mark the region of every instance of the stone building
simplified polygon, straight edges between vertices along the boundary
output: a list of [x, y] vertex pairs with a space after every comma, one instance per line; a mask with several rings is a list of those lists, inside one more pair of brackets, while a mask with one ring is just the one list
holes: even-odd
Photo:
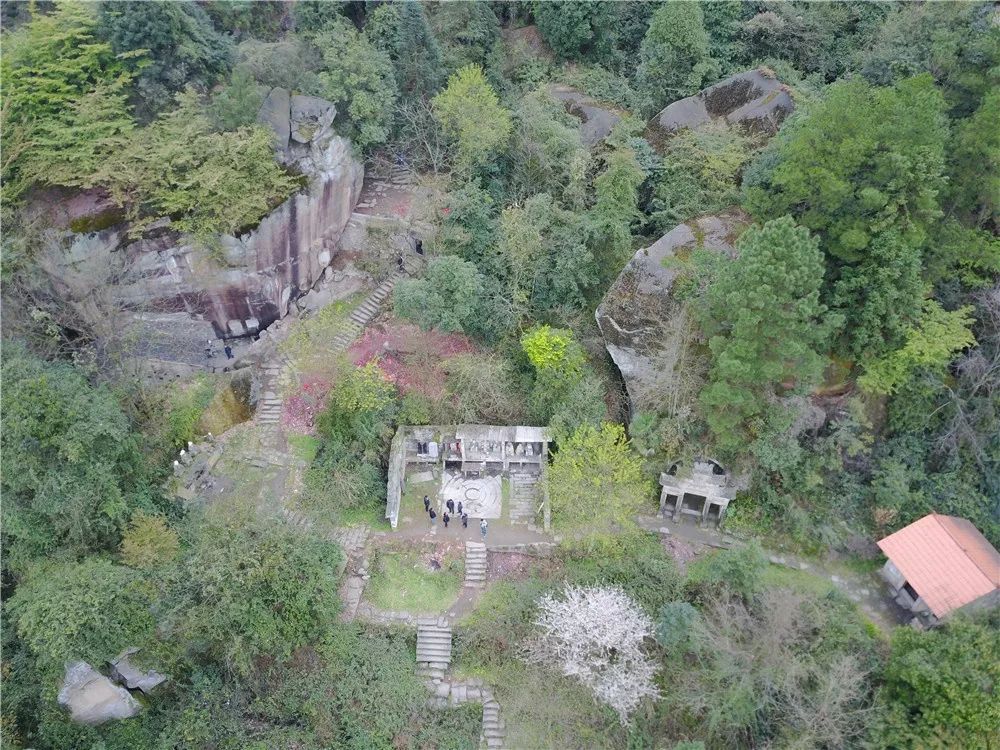
[[667, 471], [660, 474], [659, 482], [661, 486], [660, 503], [660, 515], [665, 516], [670, 515], [673, 521], [677, 522], [684, 516], [695, 516], [702, 525], [708, 522], [721, 523], [729, 503], [735, 496], [738, 488], [735, 482], [719, 463], [711, 459], [696, 459], [689, 471], [681, 462], [675, 462]]
[[879, 541], [878, 545], [888, 559], [880, 572], [897, 603], [914, 615], [911, 625], [930, 628], [957, 611], [996, 606], [1000, 601], [1000, 554], [968, 520], [958, 517], [930, 514]]
[[386, 517], [394, 529], [397, 525], [403, 493], [408, 485], [432, 482], [441, 483], [437, 495], [463, 500], [470, 508], [469, 516], [495, 518], [500, 508], [500, 478], [506, 476], [532, 485], [542, 477], [547, 466], [550, 434], [546, 427], [467, 425], [453, 426], [400, 426], [391, 444], [388, 472]]

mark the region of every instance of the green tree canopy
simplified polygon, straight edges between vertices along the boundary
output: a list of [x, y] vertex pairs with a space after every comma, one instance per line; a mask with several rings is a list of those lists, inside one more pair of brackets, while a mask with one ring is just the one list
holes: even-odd
[[22, 565], [27, 557], [117, 549], [122, 529], [135, 509], [153, 509], [153, 494], [129, 420], [108, 388], [91, 386], [78, 371], [69, 365], [41, 362], [14, 344], [5, 344], [2, 366], [3, 400], [0, 441], [7, 468], [2, 475], [2, 512], [4, 541], [9, 565]]
[[253, 510], [231, 516], [200, 516], [191, 551], [183, 562], [171, 598], [173, 606], [169, 617], [174, 635], [236, 675], [249, 675], [260, 656], [287, 660], [296, 648], [321, 641], [333, 626], [339, 606], [337, 568], [341, 553], [338, 546], [310, 534], [298, 534], [280, 523], [256, 521], [252, 516]]
[[263, 126], [255, 125], [221, 133], [215, 132], [195, 92], [189, 90], [177, 96], [177, 108], [165, 113], [150, 126], [136, 131], [123, 149], [107, 158], [95, 178], [96, 183], [107, 186], [113, 198], [128, 209], [129, 217], [136, 222], [133, 231], [137, 232], [157, 218], [170, 217], [172, 228], [203, 238], [219, 233], [234, 233], [252, 226], [297, 189], [300, 182], [277, 165], [273, 152], [273, 134]]
[[749, 420], [762, 414], [781, 388], [793, 384], [799, 391], [809, 387], [823, 371], [825, 360], [821, 352], [828, 340], [834, 319], [819, 300], [819, 292], [824, 276], [823, 258], [816, 239], [787, 216], [747, 230], [738, 241], [739, 258], [719, 266], [718, 276], [707, 289], [701, 322], [713, 356], [708, 385], [699, 397], [718, 445], [726, 451], [735, 451], [745, 444]]
[[155, 623], [150, 610], [156, 593], [136, 572], [99, 558], [88, 558], [83, 561], [41, 566], [20, 583], [5, 609], [19, 637], [28, 647], [38, 663], [50, 677], [61, 673], [66, 661], [81, 660], [97, 665], [115, 657], [125, 648], [144, 645], [153, 637]]
[[403, 317], [413, 320], [425, 328], [436, 328], [443, 331], [464, 331], [475, 326], [480, 313], [484, 283], [481, 275], [474, 264], [454, 256], [444, 256], [430, 260], [425, 278], [403, 280], [396, 287], [394, 302], [397, 313]]
[[2, 174], [4, 199], [9, 202], [34, 182], [88, 187], [93, 184], [92, 176], [105, 157], [121, 146], [134, 125], [126, 101], [126, 88], [132, 79], [122, 60], [117, 59], [110, 45], [96, 39], [97, 20], [94, 7], [85, 3], [63, 2], [50, 13], [34, 13], [26, 24], [5, 36], [1, 71], [4, 84], [2, 117]]
[[135, 87], [144, 112], [151, 114], [171, 102], [174, 94], [190, 84], [208, 87], [230, 70], [233, 45], [229, 37], [217, 32], [201, 4], [195, 3], [166, 2], [150, 3], [127, 0], [100, 3], [100, 35], [110, 43], [116, 56], [144, 50], [144, 56], [136, 67]]
[[919, 249], [908, 243], [898, 231], [892, 230], [874, 237], [864, 258], [860, 263], [844, 268], [834, 287], [833, 304], [846, 320], [845, 332], [849, 340], [848, 348], [854, 356], [865, 363], [882, 356], [902, 345], [907, 329], [920, 317], [926, 286], [921, 277], [921, 254]]
[[322, 95], [336, 104], [338, 111], [337, 122], [341, 122], [341, 113], [346, 114], [346, 134], [361, 148], [365, 149], [386, 142], [390, 132], [393, 109], [398, 95], [392, 62], [386, 53], [378, 49], [343, 16], [335, 16], [314, 39], [314, 44], [322, 50], [323, 66], [319, 76]]
[[637, 75], [640, 88], [646, 100], [649, 111], [654, 112], [677, 100], [697, 92], [707, 80], [717, 73], [719, 65], [709, 58], [709, 37], [705, 30], [702, 8], [698, 3], [666, 2], [658, 5], [652, 17], [640, 50], [641, 61]]
[[994, 618], [979, 622], [957, 619], [937, 629], [921, 632], [905, 627], [897, 628], [893, 635], [891, 656], [885, 671], [881, 695], [887, 710], [876, 735], [876, 748], [952, 746], [985, 747], [1000, 733], [1000, 704], [995, 698], [1000, 679], [1000, 624]]
[[602, 1], [592, 2], [575, 2], [571, 0], [547, 0], [533, 4], [533, 14], [539, 31], [545, 41], [559, 57], [569, 60], [580, 60], [585, 59], [598, 60], [605, 59], [610, 54], [613, 37], [615, 3]]
[[511, 112], [503, 108], [495, 92], [488, 83], [480, 66], [469, 65], [459, 70], [449, 78], [447, 87], [433, 99], [434, 114], [446, 135], [454, 141], [456, 146], [455, 163], [458, 168], [467, 171], [483, 163], [507, 144], [512, 128]]
[[869, 364], [865, 373], [859, 379], [859, 385], [873, 393], [885, 394], [894, 393], [921, 370], [942, 371], [962, 349], [975, 345], [976, 341], [971, 329], [974, 320], [972, 316], [973, 309], [970, 305], [950, 312], [944, 310], [936, 300], [925, 300], [923, 307], [923, 313], [918, 323], [907, 328], [904, 344], [898, 349]]
[[548, 489], [554, 524], [565, 533], [587, 538], [633, 527], [635, 515], [650, 498], [650, 486], [641, 461], [631, 448], [623, 428], [618, 424], [605, 423], [598, 427], [584, 424], [561, 442], [547, 474]]
[[940, 217], [939, 196], [944, 186], [944, 148], [947, 132], [943, 98], [928, 74], [905, 80], [891, 88], [873, 88], [859, 80], [838, 82], [828, 87], [826, 96], [774, 142], [771, 152], [778, 161], [767, 183], [748, 188], [746, 202], [753, 215], [765, 219], [792, 214], [800, 224], [821, 236], [824, 250], [839, 260], [856, 261], [864, 257], [874, 235], [896, 227], [908, 242], [920, 247], [926, 241], [929, 226]]

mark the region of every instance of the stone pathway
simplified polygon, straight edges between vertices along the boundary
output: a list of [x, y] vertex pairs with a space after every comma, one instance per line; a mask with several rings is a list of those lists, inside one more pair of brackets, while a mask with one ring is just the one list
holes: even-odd
[[433, 684], [444, 682], [446, 671], [450, 668], [452, 647], [452, 629], [446, 618], [420, 618], [417, 625], [417, 645], [416, 650], [417, 674], [426, 678], [430, 688]]
[[500, 705], [495, 699], [491, 689], [480, 680], [473, 679], [461, 680], [448, 680], [452, 651], [452, 629], [446, 617], [417, 619], [416, 673], [426, 679], [426, 685], [431, 694], [427, 704], [433, 708], [443, 708], [471, 702], [481, 702], [483, 706], [482, 728], [480, 746], [489, 750], [502, 750], [506, 733], [505, 724], [501, 716]]
[[478, 588], [484, 587], [486, 581], [487, 567], [487, 546], [483, 543], [479, 542], [465, 541], [465, 585]]
[[526, 473], [511, 473], [510, 478], [511, 499], [510, 512], [510, 520], [512, 524], [519, 524], [534, 525], [538, 504], [538, 475]]

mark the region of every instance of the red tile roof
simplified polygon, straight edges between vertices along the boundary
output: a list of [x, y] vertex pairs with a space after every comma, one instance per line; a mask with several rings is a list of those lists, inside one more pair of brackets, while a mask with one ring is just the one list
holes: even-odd
[[942, 616], [1000, 588], [1000, 554], [970, 522], [958, 517], [930, 514], [879, 541], [878, 545], [938, 618]]

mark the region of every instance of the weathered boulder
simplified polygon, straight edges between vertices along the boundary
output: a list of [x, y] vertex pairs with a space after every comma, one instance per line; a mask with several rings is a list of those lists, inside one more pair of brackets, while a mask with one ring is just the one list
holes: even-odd
[[293, 95], [290, 101], [290, 138], [299, 144], [308, 144], [319, 134], [328, 130], [334, 121], [337, 111], [333, 103], [316, 97], [300, 95]]
[[693, 96], [672, 103], [655, 116], [649, 123], [652, 142], [686, 128], [695, 129], [706, 124], [721, 121], [749, 132], [770, 136], [776, 133], [782, 122], [795, 107], [788, 87], [777, 80], [773, 73], [764, 67], [733, 75]]
[[[242, 236], [219, 235], [214, 243], [196, 244], [164, 227], [152, 227], [140, 241], [126, 240], [127, 227], [119, 226], [88, 234], [67, 234], [46, 251], [39, 260], [60, 297], [69, 303], [82, 320], [96, 327], [111, 321], [118, 330], [134, 329], [141, 354], [155, 359], [203, 362], [207, 338], [254, 335], [289, 312], [290, 302], [316, 285], [337, 252], [339, 239], [359, 198], [364, 175], [363, 165], [346, 139], [333, 135], [331, 127], [336, 110], [333, 104], [311, 97], [289, 97], [273, 90], [262, 108], [262, 115], [275, 130], [277, 140], [283, 139], [281, 158], [309, 177], [308, 187], [294, 195], [264, 217], [256, 228]], [[173, 334], [164, 338], [163, 329]]]
[[69, 709], [74, 722], [91, 726], [96, 726], [112, 720], [134, 717], [141, 709], [140, 705], [125, 688], [116, 686], [106, 677], [95, 670], [86, 662], [80, 661], [67, 664], [65, 677], [58, 695], [58, 701], [60, 705]]
[[167, 680], [167, 676], [152, 670], [140, 670], [130, 663], [129, 657], [133, 656], [140, 650], [134, 647], [125, 650], [110, 662], [110, 678], [130, 689], [137, 689], [146, 694], [150, 693], [153, 689]]
[[694, 390], [688, 376], [697, 344], [687, 305], [675, 292], [674, 286], [692, 250], [699, 248], [735, 256], [734, 241], [749, 223], [749, 217], [738, 209], [727, 212], [701, 217], [677, 226], [649, 247], [638, 251], [619, 275], [596, 310], [596, 318], [608, 351], [621, 373], [630, 399], [632, 412], [676, 410], [681, 402], [694, 396]]
[[258, 122], [267, 126], [273, 130], [275, 138], [274, 146], [277, 151], [283, 151], [287, 149], [291, 132], [291, 121], [290, 112], [291, 108], [290, 93], [286, 89], [275, 87], [270, 91], [262, 104], [257, 116]]
[[613, 128], [621, 119], [620, 111], [602, 104], [585, 94], [565, 85], [553, 84], [548, 89], [550, 95], [557, 100], [562, 102], [568, 112], [581, 120], [580, 133], [583, 144], [589, 147], [594, 146], [608, 136]]

